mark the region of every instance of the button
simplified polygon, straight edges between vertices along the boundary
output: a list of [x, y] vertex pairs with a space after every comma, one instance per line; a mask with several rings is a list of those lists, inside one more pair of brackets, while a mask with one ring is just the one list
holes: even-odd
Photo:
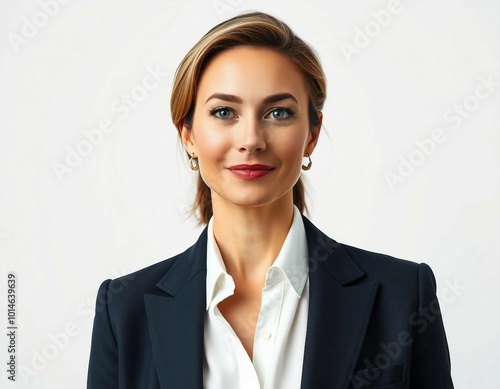
[[268, 340], [270, 339], [272, 335], [270, 331], [266, 330], [264, 332], [263, 330], [262, 336], [264, 340]]

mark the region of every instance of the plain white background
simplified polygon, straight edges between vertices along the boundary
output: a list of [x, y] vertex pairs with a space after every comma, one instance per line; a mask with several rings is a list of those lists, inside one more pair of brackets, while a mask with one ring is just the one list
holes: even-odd
[[[319, 52], [328, 80], [328, 97], [324, 112], [324, 128], [309, 171], [304, 173], [309, 190], [310, 219], [334, 240], [430, 265], [435, 272], [452, 359], [452, 369], [456, 388], [498, 388], [497, 366], [500, 356], [498, 337], [500, 296], [498, 288], [500, 215], [500, 8], [495, 0], [331, 2], [323, 1], [189, 1], [170, 0], [84, 1], [44, 0], [0, 3], [1, 77], [0, 195], [1, 317], [7, 318], [7, 272], [18, 274], [17, 382], [9, 385], [5, 364], [7, 357], [6, 335], [0, 336], [1, 387], [56, 388], [85, 388], [95, 296], [101, 280], [125, 274], [181, 252], [196, 240], [201, 230], [186, 213], [194, 194], [194, 173], [190, 171], [169, 115], [169, 98], [174, 71], [187, 50], [214, 24], [246, 10], [263, 10], [283, 19]], [[95, 146], [89, 142], [85, 132], [93, 133]], [[6, 320], [1, 319], [2, 334], [6, 333]]]

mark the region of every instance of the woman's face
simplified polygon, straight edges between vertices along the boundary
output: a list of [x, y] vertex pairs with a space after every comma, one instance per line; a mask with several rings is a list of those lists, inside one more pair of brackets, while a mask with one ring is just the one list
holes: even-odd
[[182, 129], [183, 144], [190, 155], [198, 158], [200, 173], [205, 183], [210, 187], [214, 204], [219, 200], [241, 206], [260, 206], [269, 204], [287, 195], [292, 199], [292, 189], [300, 175], [304, 156], [312, 153], [319, 135], [319, 127], [311, 132], [308, 114], [308, 91], [303, 75], [286, 57], [267, 48], [235, 47], [218, 54], [206, 65], [198, 85], [192, 130]]

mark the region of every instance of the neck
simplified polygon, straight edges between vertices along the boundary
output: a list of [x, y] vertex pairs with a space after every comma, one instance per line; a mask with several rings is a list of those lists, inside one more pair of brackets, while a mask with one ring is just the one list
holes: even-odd
[[214, 235], [228, 273], [235, 279], [258, 281], [264, 279], [267, 269], [271, 266], [278, 255], [281, 248], [291, 226], [293, 218], [293, 202], [292, 191], [270, 204], [257, 207], [248, 207], [238, 206], [221, 199], [216, 195], [212, 197], [213, 215], [213, 229]]

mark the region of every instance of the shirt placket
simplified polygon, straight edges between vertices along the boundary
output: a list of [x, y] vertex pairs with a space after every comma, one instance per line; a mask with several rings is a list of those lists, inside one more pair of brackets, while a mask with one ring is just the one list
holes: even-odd
[[240, 340], [231, 326], [218, 309], [217, 304], [233, 294], [234, 292], [234, 283], [230, 275], [226, 275], [217, 282], [218, 287], [213, 300], [211, 308], [214, 316], [217, 320], [217, 325], [221, 327], [222, 331], [225, 335], [225, 343], [231, 350], [231, 354], [235, 357], [230, 363], [232, 374], [237, 382], [233, 382], [238, 388], [245, 389], [255, 389], [260, 387], [256, 371], [249, 358], [247, 353]]
[[276, 268], [270, 268], [267, 274], [265, 287], [262, 292], [261, 308], [257, 322], [255, 333], [253, 353], [253, 364], [260, 378], [260, 385], [264, 388], [265, 378], [269, 369], [272, 369], [273, 355], [274, 347], [277, 335], [283, 302], [285, 285], [283, 275], [281, 270]]

